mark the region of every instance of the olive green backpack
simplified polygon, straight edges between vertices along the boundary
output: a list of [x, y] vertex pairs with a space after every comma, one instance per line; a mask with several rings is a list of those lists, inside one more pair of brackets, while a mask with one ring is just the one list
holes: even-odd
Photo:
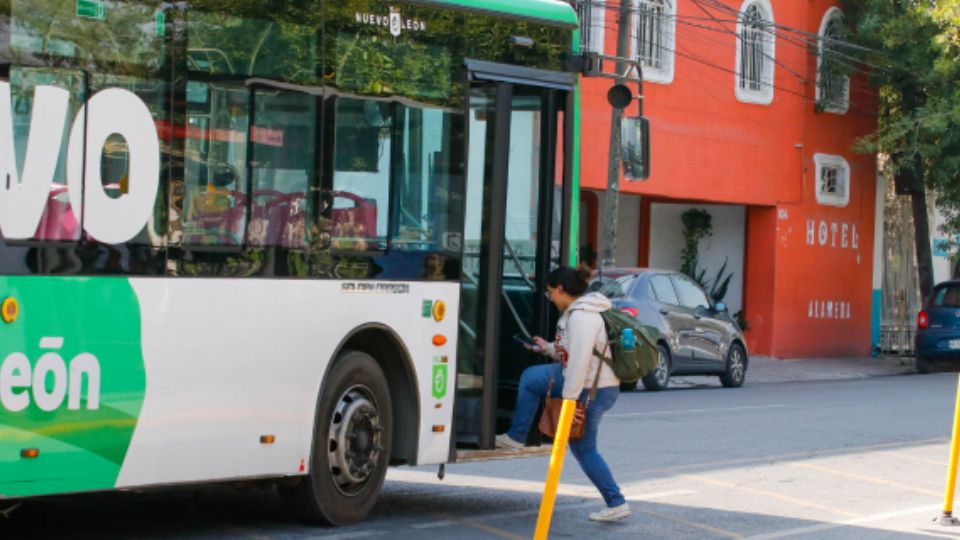
[[[659, 359], [659, 351], [657, 345], [659, 338], [659, 331], [654, 327], [641, 324], [637, 319], [628, 313], [614, 309], [610, 309], [600, 313], [604, 323], [608, 338], [609, 349], [611, 353], [609, 357], [594, 349], [594, 353], [605, 361], [612, 369], [619, 380], [625, 383], [633, 383], [646, 376], [655, 370]], [[626, 349], [622, 346], [621, 337], [623, 329], [631, 328], [635, 339], [635, 346], [631, 349]]]

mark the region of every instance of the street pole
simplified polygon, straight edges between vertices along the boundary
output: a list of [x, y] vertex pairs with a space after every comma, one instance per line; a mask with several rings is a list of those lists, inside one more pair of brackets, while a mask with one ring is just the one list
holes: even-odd
[[[617, 241], [621, 164], [621, 127], [623, 116], [623, 109], [613, 106], [611, 116], [610, 142], [608, 156], [608, 178], [605, 196], [602, 242], [603, 246], [600, 264], [601, 268], [608, 268], [614, 266]], [[617, 24], [617, 48], [616, 77], [615, 84], [624, 84], [627, 64], [619, 59], [624, 59], [628, 56], [631, 36], [630, 28], [631, 6], [631, 0], [620, 0]]]
[[958, 466], [958, 444], [960, 444], [960, 405], [960, 378], [958, 378], [958, 390], [955, 408], [954, 421], [951, 442], [949, 464], [944, 498], [943, 511], [941, 515], [933, 521], [948, 526], [956, 526], [960, 525], [960, 520], [953, 516], [953, 508]]

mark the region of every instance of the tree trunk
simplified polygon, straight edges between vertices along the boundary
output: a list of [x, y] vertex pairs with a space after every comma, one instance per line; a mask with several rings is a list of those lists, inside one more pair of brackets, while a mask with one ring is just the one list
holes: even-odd
[[917, 268], [921, 294], [921, 303], [929, 296], [933, 287], [933, 269], [930, 232], [926, 194], [922, 171], [911, 178], [906, 179], [912, 186], [911, 193], [912, 213], [915, 235], [915, 247], [917, 259]]

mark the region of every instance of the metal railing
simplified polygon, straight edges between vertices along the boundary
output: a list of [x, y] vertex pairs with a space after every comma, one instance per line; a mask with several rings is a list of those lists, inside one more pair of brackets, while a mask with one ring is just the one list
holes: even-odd
[[912, 325], [902, 324], [881, 324], [879, 342], [879, 352], [882, 354], [907, 355], [912, 355], [914, 351], [914, 336], [915, 330]]

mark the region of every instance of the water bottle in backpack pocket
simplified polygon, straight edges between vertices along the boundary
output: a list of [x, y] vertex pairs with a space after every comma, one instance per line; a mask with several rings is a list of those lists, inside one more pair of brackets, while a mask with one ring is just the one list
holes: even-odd
[[612, 369], [619, 380], [624, 383], [632, 383], [647, 375], [655, 369], [658, 361], [658, 351], [656, 343], [659, 338], [659, 333], [656, 328], [645, 326], [629, 314], [615, 309], [611, 309], [600, 313], [608, 336], [609, 355], [595, 350], [595, 354], [603, 359]]
[[636, 346], [636, 338], [631, 328], [624, 328], [621, 332], [620, 340], [621, 348], [624, 350], [633, 350]]

